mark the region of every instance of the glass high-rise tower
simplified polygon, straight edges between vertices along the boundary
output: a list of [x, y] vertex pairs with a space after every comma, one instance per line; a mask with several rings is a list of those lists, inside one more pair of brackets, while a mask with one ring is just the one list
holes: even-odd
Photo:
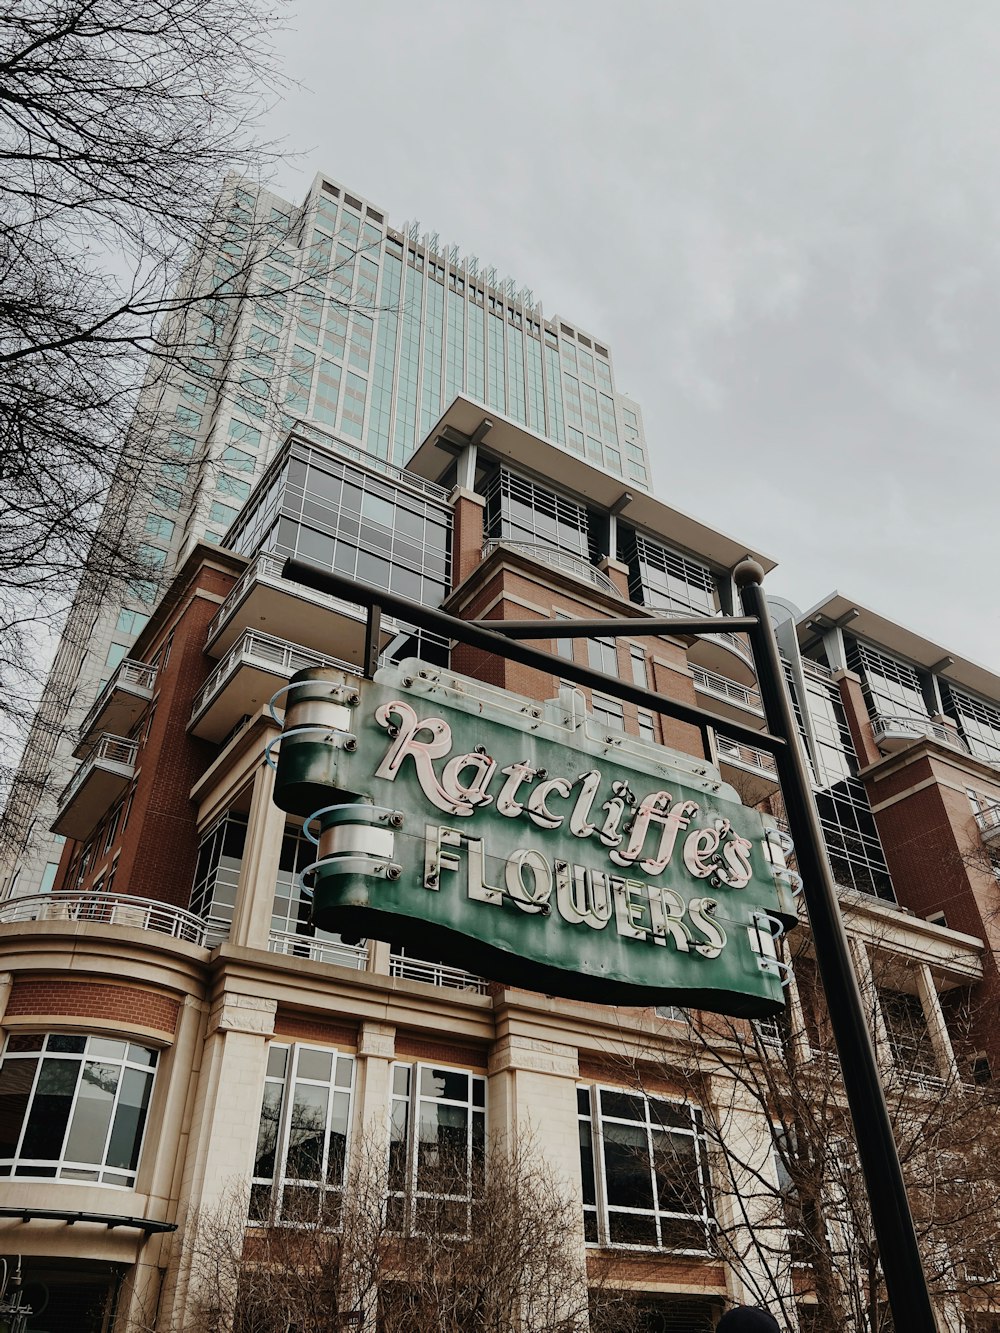
[[[405, 463], [458, 393], [466, 395], [640, 489], [649, 488], [650, 472], [639, 405], [617, 392], [609, 347], [561, 317], [546, 317], [533, 292], [413, 224], [393, 228], [382, 209], [325, 176], [318, 176], [300, 205], [246, 182], [226, 182], [212, 241], [195, 253], [183, 290], [216, 294], [185, 305], [163, 325], [166, 370], [151, 377], [142, 397], [140, 443], [129, 459], [133, 470], [112, 499], [117, 519], [125, 518], [151, 575], [115, 593], [86, 585], [70, 615], [8, 805], [0, 874], [0, 893], [29, 893], [50, 887], [58, 859], [57, 841], [49, 832], [56, 795], [70, 774], [77, 729], [104, 684], [122, 664], [161, 587], [197, 539], [219, 543], [295, 420], [303, 420], [397, 466]], [[143, 451], [141, 437], [154, 422], [158, 445]]]

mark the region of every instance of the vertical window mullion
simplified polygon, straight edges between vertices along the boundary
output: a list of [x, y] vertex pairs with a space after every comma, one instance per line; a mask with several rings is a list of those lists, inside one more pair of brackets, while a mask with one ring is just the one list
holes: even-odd
[[279, 1132], [277, 1137], [274, 1182], [274, 1216], [279, 1219], [282, 1213], [283, 1199], [286, 1177], [286, 1161], [289, 1142], [292, 1112], [295, 1098], [295, 1084], [297, 1071], [299, 1047], [295, 1042], [288, 1045], [288, 1058]]
[[608, 1246], [610, 1242], [610, 1226], [607, 1197], [603, 1121], [601, 1105], [601, 1088], [597, 1085], [591, 1085], [591, 1122], [595, 1164], [595, 1196], [598, 1225], [598, 1241], [601, 1246]]
[[647, 1098], [643, 1095], [645, 1118], [645, 1123], [644, 1127], [646, 1136], [651, 1190], [651, 1195], [658, 1248], [663, 1248], [663, 1240], [661, 1226], [661, 1213], [657, 1179], [656, 1175], [649, 1102]]
[[36, 1095], [37, 1086], [45, 1053], [44, 1049], [33, 1053], [36, 1057], [36, 1066], [31, 1087], [26, 1104], [20, 1132], [13, 1157], [14, 1163], [12, 1167], [12, 1172], [16, 1171], [17, 1164], [20, 1159], [23, 1140], [30, 1118]]

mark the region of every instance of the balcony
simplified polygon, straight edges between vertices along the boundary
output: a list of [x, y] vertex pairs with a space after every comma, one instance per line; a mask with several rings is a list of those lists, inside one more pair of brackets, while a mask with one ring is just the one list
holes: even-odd
[[57, 892], [9, 899], [0, 904], [0, 925], [5, 924], [47, 921], [65, 921], [125, 927], [147, 931], [203, 946], [205, 942], [205, 925], [199, 918], [184, 910], [165, 903], [127, 895], [91, 891], [87, 892]]
[[716, 713], [752, 726], [759, 722], [763, 727], [764, 715], [760, 694], [756, 689], [744, 685], [702, 667], [691, 665], [695, 690], [708, 696]]
[[434, 986], [479, 994], [488, 994], [489, 981], [463, 969], [409, 957], [401, 953], [391, 953], [390, 958], [390, 976], [422, 982]]
[[78, 840], [85, 840], [117, 798], [126, 791], [134, 775], [138, 741], [111, 734], [102, 734], [85, 754], [78, 769], [60, 797], [52, 831], [60, 835]]
[[[366, 613], [360, 606], [309, 588], [282, 577], [284, 557], [263, 553], [253, 560], [229, 594], [209, 626], [205, 651], [217, 659], [228, 653], [247, 628], [318, 651], [335, 645], [343, 659], [357, 666], [361, 666], [364, 646]], [[385, 647], [397, 633], [398, 625], [387, 616], [383, 622], [381, 648]]]
[[188, 730], [197, 737], [219, 743], [231, 733], [241, 718], [255, 712], [267, 703], [282, 683], [288, 681], [295, 672], [311, 667], [330, 666], [355, 674], [361, 674], [357, 665], [257, 631], [245, 630], [207, 680], [195, 698]]
[[975, 820], [980, 832], [982, 842], [987, 846], [994, 846], [1000, 844], [1000, 804], [995, 804], [983, 808], [975, 814]]
[[366, 970], [368, 956], [367, 945], [351, 946], [340, 941], [306, 936], [273, 930], [269, 934], [268, 950], [272, 952], [292, 957], [359, 970]]
[[78, 759], [85, 755], [94, 736], [103, 732], [119, 735], [126, 734], [145, 710], [152, 698], [156, 677], [156, 667], [126, 658], [120, 664], [87, 714], [79, 732], [79, 740], [73, 754]]
[[879, 716], [873, 719], [871, 724], [874, 740], [884, 754], [893, 754], [921, 739], [931, 739], [961, 754], [968, 754], [969, 750], [963, 739], [952, 729], [930, 720], [911, 717]]
[[[754, 799], [760, 799], [765, 795], [777, 790], [779, 785], [775, 758], [770, 754], [748, 745], [739, 743], [720, 734], [715, 737], [720, 767], [725, 777], [726, 767], [732, 767], [742, 773], [748, 773], [760, 780], [760, 793]], [[734, 777], [730, 774], [727, 780], [734, 781]]]
[[[699, 666], [707, 673], [719, 679], [725, 679], [738, 685], [753, 686], [756, 682], [756, 673], [750, 648], [742, 638], [728, 631], [721, 630], [716, 633], [685, 637], [693, 640], [688, 647], [688, 659], [692, 667]], [[673, 605], [663, 607], [649, 606], [645, 608], [651, 616], [684, 619], [696, 618], [710, 614], [703, 609]]]
[[586, 558], [540, 543], [530, 543], [503, 538], [487, 540], [482, 549], [482, 559], [486, 560], [497, 549], [507, 550], [523, 556], [530, 560], [541, 563], [588, 584], [611, 596], [620, 599], [621, 595], [609, 577], [589, 563]]

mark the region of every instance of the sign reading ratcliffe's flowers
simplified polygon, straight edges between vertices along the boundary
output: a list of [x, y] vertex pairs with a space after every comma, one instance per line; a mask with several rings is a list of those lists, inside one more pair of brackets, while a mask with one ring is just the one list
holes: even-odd
[[313, 920], [321, 929], [385, 939], [453, 965], [546, 993], [610, 1003], [674, 1003], [746, 1016], [770, 1015], [782, 1006], [781, 972], [774, 961], [773, 933], [795, 918], [776, 881], [762, 817], [742, 804], [706, 763], [620, 735], [607, 736], [568, 699], [543, 705], [411, 660], [365, 682], [332, 669], [313, 669], [296, 675], [289, 690], [274, 794], [279, 807], [307, 818], [306, 830], [318, 840], [317, 860], [305, 878], [314, 888]]

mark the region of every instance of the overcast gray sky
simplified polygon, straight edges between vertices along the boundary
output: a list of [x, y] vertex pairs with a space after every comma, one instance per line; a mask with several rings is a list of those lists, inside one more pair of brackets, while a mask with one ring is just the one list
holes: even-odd
[[533, 289], [545, 305], [609, 342], [619, 386], [642, 403], [658, 494], [779, 559], [769, 587], [807, 607], [835, 588], [1000, 671], [997, 529], [1000, 318], [1000, 9], [995, 0], [662, 0], [658, 3], [539, 0], [367, 0], [357, 5], [297, 0], [281, 48], [287, 74], [300, 82], [267, 121], [300, 158], [280, 170], [277, 185], [298, 198], [321, 168], [383, 205], [394, 223], [412, 219]]

